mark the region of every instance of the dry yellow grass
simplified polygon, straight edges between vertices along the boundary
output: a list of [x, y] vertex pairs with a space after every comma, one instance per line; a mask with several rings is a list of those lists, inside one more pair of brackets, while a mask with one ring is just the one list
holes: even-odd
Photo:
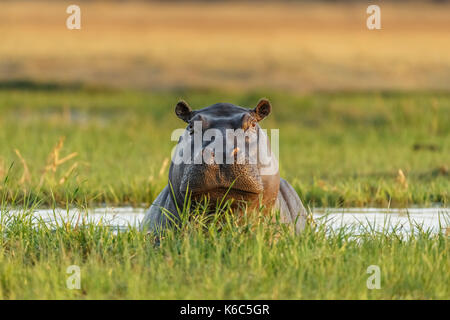
[[26, 182], [30, 182], [31, 180], [31, 176], [26, 162], [18, 149], [15, 149], [15, 152], [18, 157], [20, 161], [23, 166], [23, 173], [21, 179], [19, 180], [19, 184], [23, 185]]
[[[70, 176], [79, 165], [78, 162], [73, 163], [70, 167], [59, 179], [55, 178], [55, 175], [59, 167], [68, 161], [76, 157], [79, 153], [74, 152], [64, 157], [60, 158], [60, 152], [64, 146], [65, 137], [60, 137], [59, 141], [50, 153], [47, 160], [47, 163], [43, 169], [40, 178], [38, 188], [42, 187], [45, 181], [49, 179], [54, 181], [58, 180], [58, 184], [61, 185], [65, 183]], [[14, 151], [21, 164], [23, 168], [22, 176], [18, 182], [20, 186], [24, 187], [29, 186], [32, 181], [32, 176], [26, 161], [18, 149], [14, 149]], [[3, 159], [4, 158], [0, 158], [0, 181], [6, 174], [5, 163]]]
[[[51, 172], [54, 176], [59, 166], [72, 159], [76, 157], [78, 154], [76, 151], [60, 159], [60, 152], [64, 145], [65, 137], [61, 137], [56, 145], [48, 157], [47, 164], [44, 169], [40, 179], [39, 187], [41, 187], [43, 184], [48, 172]], [[78, 162], [75, 162], [66, 172], [59, 180], [59, 184], [63, 184], [74, 170], [78, 167]]]
[[450, 4], [419, 4], [381, 5], [382, 30], [370, 31], [366, 28], [366, 5], [312, 4], [228, 4], [224, 3], [206, 4], [180, 4], [115, 2], [111, 3], [81, 2], [82, 16], [82, 31], [68, 31], [65, 26], [67, 2], [3, 2], [0, 9], [0, 80], [25, 78], [53, 81], [78, 81], [130, 87], [160, 88], [185, 86], [254, 88], [263, 87], [300, 90], [323, 89], [450, 89]]

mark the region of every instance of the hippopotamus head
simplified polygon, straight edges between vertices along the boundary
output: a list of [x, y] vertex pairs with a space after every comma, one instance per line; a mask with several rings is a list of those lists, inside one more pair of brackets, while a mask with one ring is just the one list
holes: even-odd
[[197, 110], [192, 110], [186, 102], [180, 101], [175, 108], [175, 114], [187, 124], [174, 151], [169, 172], [169, 183], [159, 194], [146, 213], [140, 228], [149, 233], [157, 234], [172, 225], [181, 223], [180, 210], [185, 207], [187, 196], [196, 201], [207, 197], [211, 211], [223, 200], [233, 199], [232, 205], [240, 211], [240, 203], [245, 202], [250, 209], [263, 205], [265, 213], [271, 210], [279, 211], [281, 221], [295, 226], [296, 232], [300, 232], [306, 224], [307, 213], [295, 189], [285, 180], [279, 176], [277, 159], [272, 154], [266, 134], [259, 126], [259, 122], [268, 116], [272, 109], [268, 100], [261, 99], [255, 108], [249, 109], [227, 103], [219, 103]]
[[195, 111], [184, 101], [178, 102], [175, 108], [175, 114], [188, 125], [180, 138], [173, 154], [171, 166], [169, 172], [169, 183], [172, 187], [176, 202], [181, 206], [186, 196], [190, 196], [195, 200], [208, 197], [212, 206], [222, 199], [233, 199], [235, 204], [243, 201], [256, 205], [264, 205], [271, 206], [276, 201], [280, 185], [280, 179], [277, 161], [271, 151], [266, 133], [261, 128], [259, 123], [270, 114], [272, 108], [270, 102], [265, 99], [261, 99], [255, 108], [250, 109], [228, 103], [218, 103]]

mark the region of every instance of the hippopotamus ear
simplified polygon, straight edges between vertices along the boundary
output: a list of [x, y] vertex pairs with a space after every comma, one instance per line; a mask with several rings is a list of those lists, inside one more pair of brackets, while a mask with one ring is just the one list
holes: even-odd
[[268, 100], [263, 98], [262, 100], [261, 98], [256, 107], [253, 111], [253, 114], [258, 122], [262, 120], [270, 114], [272, 108], [270, 103]]
[[177, 104], [175, 108], [175, 112], [178, 117], [184, 121], [188, 123], [192, 116], [192, 110], [186, 101], [180, 100]]

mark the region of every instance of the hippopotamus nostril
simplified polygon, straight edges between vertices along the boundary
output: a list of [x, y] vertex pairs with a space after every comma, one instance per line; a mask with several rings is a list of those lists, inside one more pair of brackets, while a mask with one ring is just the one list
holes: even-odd
[[237, 147], [233, 149], [231, 153], [231, 157], [232, 157], [236, 160], [237, 160], [237, 156], [240, 149]]

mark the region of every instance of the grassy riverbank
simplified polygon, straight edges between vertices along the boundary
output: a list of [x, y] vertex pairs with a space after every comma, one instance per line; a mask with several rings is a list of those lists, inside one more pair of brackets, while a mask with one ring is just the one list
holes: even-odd
[[[375, 232], [370, 230], [360, 235], [354, 230], [341, 230], [327, 235], [322, 225], [313, 230], [309, 228], [300, 236], [293, 235], [288, 228], [268, 218], [251, 215], [240, 217], [225, 214], [214, 223], [202, 225], [203, 219], [197, 218], [183, 224], [180, 229], [166, 233], [158, 246], [153, 239], [132, 228], [114, 235], [109, 228], [101, 225], [83, 224], [82, 218], [75, 226], [65, 222], [51, 228], [42, 222], [32, 220], [28, 210], [24, 210], [22, 214], [9, 215], [3, 207], [0, 231], [3, 236], [0, 240], [0, 299], [445, 299], [449, 298], [448, 271], [450, 266], [448, 237], [443, 234], [435, 235], [423, 230], [404, 239], [398, 231]], [[375, 272], [369, 266], [379, 266], [380, 289], [369, 289], [366, 283], [375, 284], [369, 277]], [[74, 269], [69, 266], [76, 266], [80, 273], [80, 289], [69, 289], [66, 284], [73, 285]]]

